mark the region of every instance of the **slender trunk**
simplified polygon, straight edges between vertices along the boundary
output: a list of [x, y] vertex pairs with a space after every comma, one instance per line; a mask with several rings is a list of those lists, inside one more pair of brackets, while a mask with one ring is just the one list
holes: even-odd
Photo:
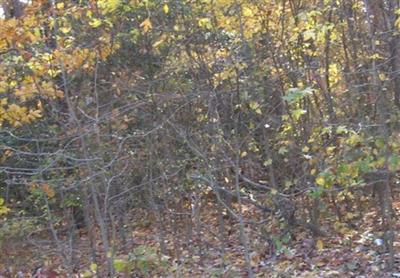
[[[380, 137], [384, 139], [385, 144], [381, 152], [385, 158], [385, 163], [383, 171], [382, 181], [378, 183], [379, 187], [379, 195], [383, 228], [385, 233], [384, 238], [386, 247], [389, 253], [389, 258], [387, 264], [389, 271], [394, 267], [394, 253], [393, 244], [395, 235], [393, 227], [392, 204], [392, 200], [390, 186], [390, 174], [388, 165], [388, 161], [390, 156], [389, 135], [387, 121], [390, 117], [389, 104], [387, 98], [388, 91], [383, 87], [380, 81], [377, 65], [374, 58], [372, 61], [372, 70], [371, 68], [372, 76], [373, 88], [377, 93], [377, 99], [376, 104], [378, 116], [378, 122], [379, 128], [378, 132]], [[364, 0], [370, 43], [370, 49], [372, 54], [376, 54], [376, 39], [374, 26], [371, 21], [372, 15], [370, 8], [370, 0]]]
[[250, 251], [249, 242], [247, 234], [245, 230], [244, 217], [243, 217], [241, 196], [239, 183], [240, 167], [239, 165], [240, 161], [240, 153], [238, 153], [236, 157], [235, 166], [235, 191], [239, 209], [237, 214], [239, 222], [239, 226], [240, 240], [243, 247], [245, 261], [247, 270], [247, 274], [249, 278], [255, 277], [254, 276], [254, 275], [251, 264]]

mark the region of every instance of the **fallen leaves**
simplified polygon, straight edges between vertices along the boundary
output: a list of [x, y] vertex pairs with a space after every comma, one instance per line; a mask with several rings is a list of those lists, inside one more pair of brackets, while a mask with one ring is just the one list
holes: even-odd
[[143, 31], [146, 33], [150, 30], [152, 29], [152, 23], [149, 18], [146, 18], [140, 25], [141, 28], [143, 28]]

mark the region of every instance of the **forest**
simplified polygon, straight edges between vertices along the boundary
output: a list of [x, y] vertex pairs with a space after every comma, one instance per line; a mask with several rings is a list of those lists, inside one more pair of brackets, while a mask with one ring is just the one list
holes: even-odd
[[400, 189], [400, 0], [0, 0], [0, 277], [87, 277], [267, 277], [276, 278], [305, 277], [400, 277]]

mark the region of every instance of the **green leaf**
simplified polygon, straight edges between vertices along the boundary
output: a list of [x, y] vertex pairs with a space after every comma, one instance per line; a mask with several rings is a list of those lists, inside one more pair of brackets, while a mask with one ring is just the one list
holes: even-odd
[[400, 157], [397, 155], [392, 155], [391, 157], [390, 155], [389, 162], [389, 169], [392, 171], [396, 171], [398, 168], [400, 164]]
[[111, 13], [115, 11], [118, 7], [120, 3], [120, 0], [98, 0], [97, 4], [98, 4], [99, 7], [107, 13]]
[[311, 39], [314, 40], [316, 39], [316, 34], [315, 30], [311, 29], [309, 30], [307, 30], [303, 32], [303, 35], [304, 41], [307, 41]]
[[123, 260], [119, 259], [115, 259], [113, 263], [113, 265], [115, 269], [117, 272], [121, 272], [125, 271], [128, 265], [128, 263]]
[[284, 147], [281, 147], [278, 151], [279, 154], [283, 155], [287, 153], [288, 152], [287, 148], [283, 146]]
[[344, 126], [340, 125], [342, 126], [338, 126], [336, 130], [336, 133], [339, 134], [344, 134], [348, 132], [347, 128], [345, 127], [347, 126]]
[[359, 161], [357, 166], [358, 166], [360, 172], [362, 173], [366, 173], [370, 171], [371, 167], [370, 165], [371, 161], [367, 159], [363, 159], [365, 160]]
[[293, 116], [295, 120], [299, 120], [301, 116], [305, 114], [307, 111], [303, 109], [297, 109], [292, 112], [293, 114]]
[[350, 146], [354, 146], [362, 142], [362, 140], [361, 136], [355, 133], [354, 134], [350, 136], [347, 140], [347, 142]]
[[385, 140], [383, 138], [379, 138], [375, 140], [375, 144], [379, 149], [383, 149], [385, 146]]
[[323, 189], [319, 187], [312, 189], [309, 193], [310, 196], [315, 199], [320, 198], [323, 192]]
[[315, 181], [317, 185], [318, 185], [325, 188], [329, 188], [332, 186], [333, 182], [333, 180], [334, 176], [329, 172], [321, 172], [317, 177]]
[[259, 108], [259, 104], [255, 101], [250, 101], [249, 106], [252, 110], [257, 110], [255, 109]]
[[307, 87], [303, 89], [298, 88], [296, 87], [297, 88], [292, 88], [286, 91], [286, 95], [282, 97], [282, 98], [290, 104], [298, 102], [300, 100], [306, 96], [311, 94], [313, 91], [311, 87]]

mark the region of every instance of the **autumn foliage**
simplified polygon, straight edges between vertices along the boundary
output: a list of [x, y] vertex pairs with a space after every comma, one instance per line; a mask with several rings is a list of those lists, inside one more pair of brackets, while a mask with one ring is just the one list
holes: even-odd
[[34, 275], [80, 275], [84, 277], [260, 277], [335, 277], [344, 273], [377, 277], [400, 267], [397, 254], [399, 250], [397, 212], [399, 207], [398, 174], [400, 167], [399, 119], [400, 97], [400, 7], [398, 1], [346, 0], [58, 0], [2, 0], [0, 12], [0, 247], [0, 275]]

